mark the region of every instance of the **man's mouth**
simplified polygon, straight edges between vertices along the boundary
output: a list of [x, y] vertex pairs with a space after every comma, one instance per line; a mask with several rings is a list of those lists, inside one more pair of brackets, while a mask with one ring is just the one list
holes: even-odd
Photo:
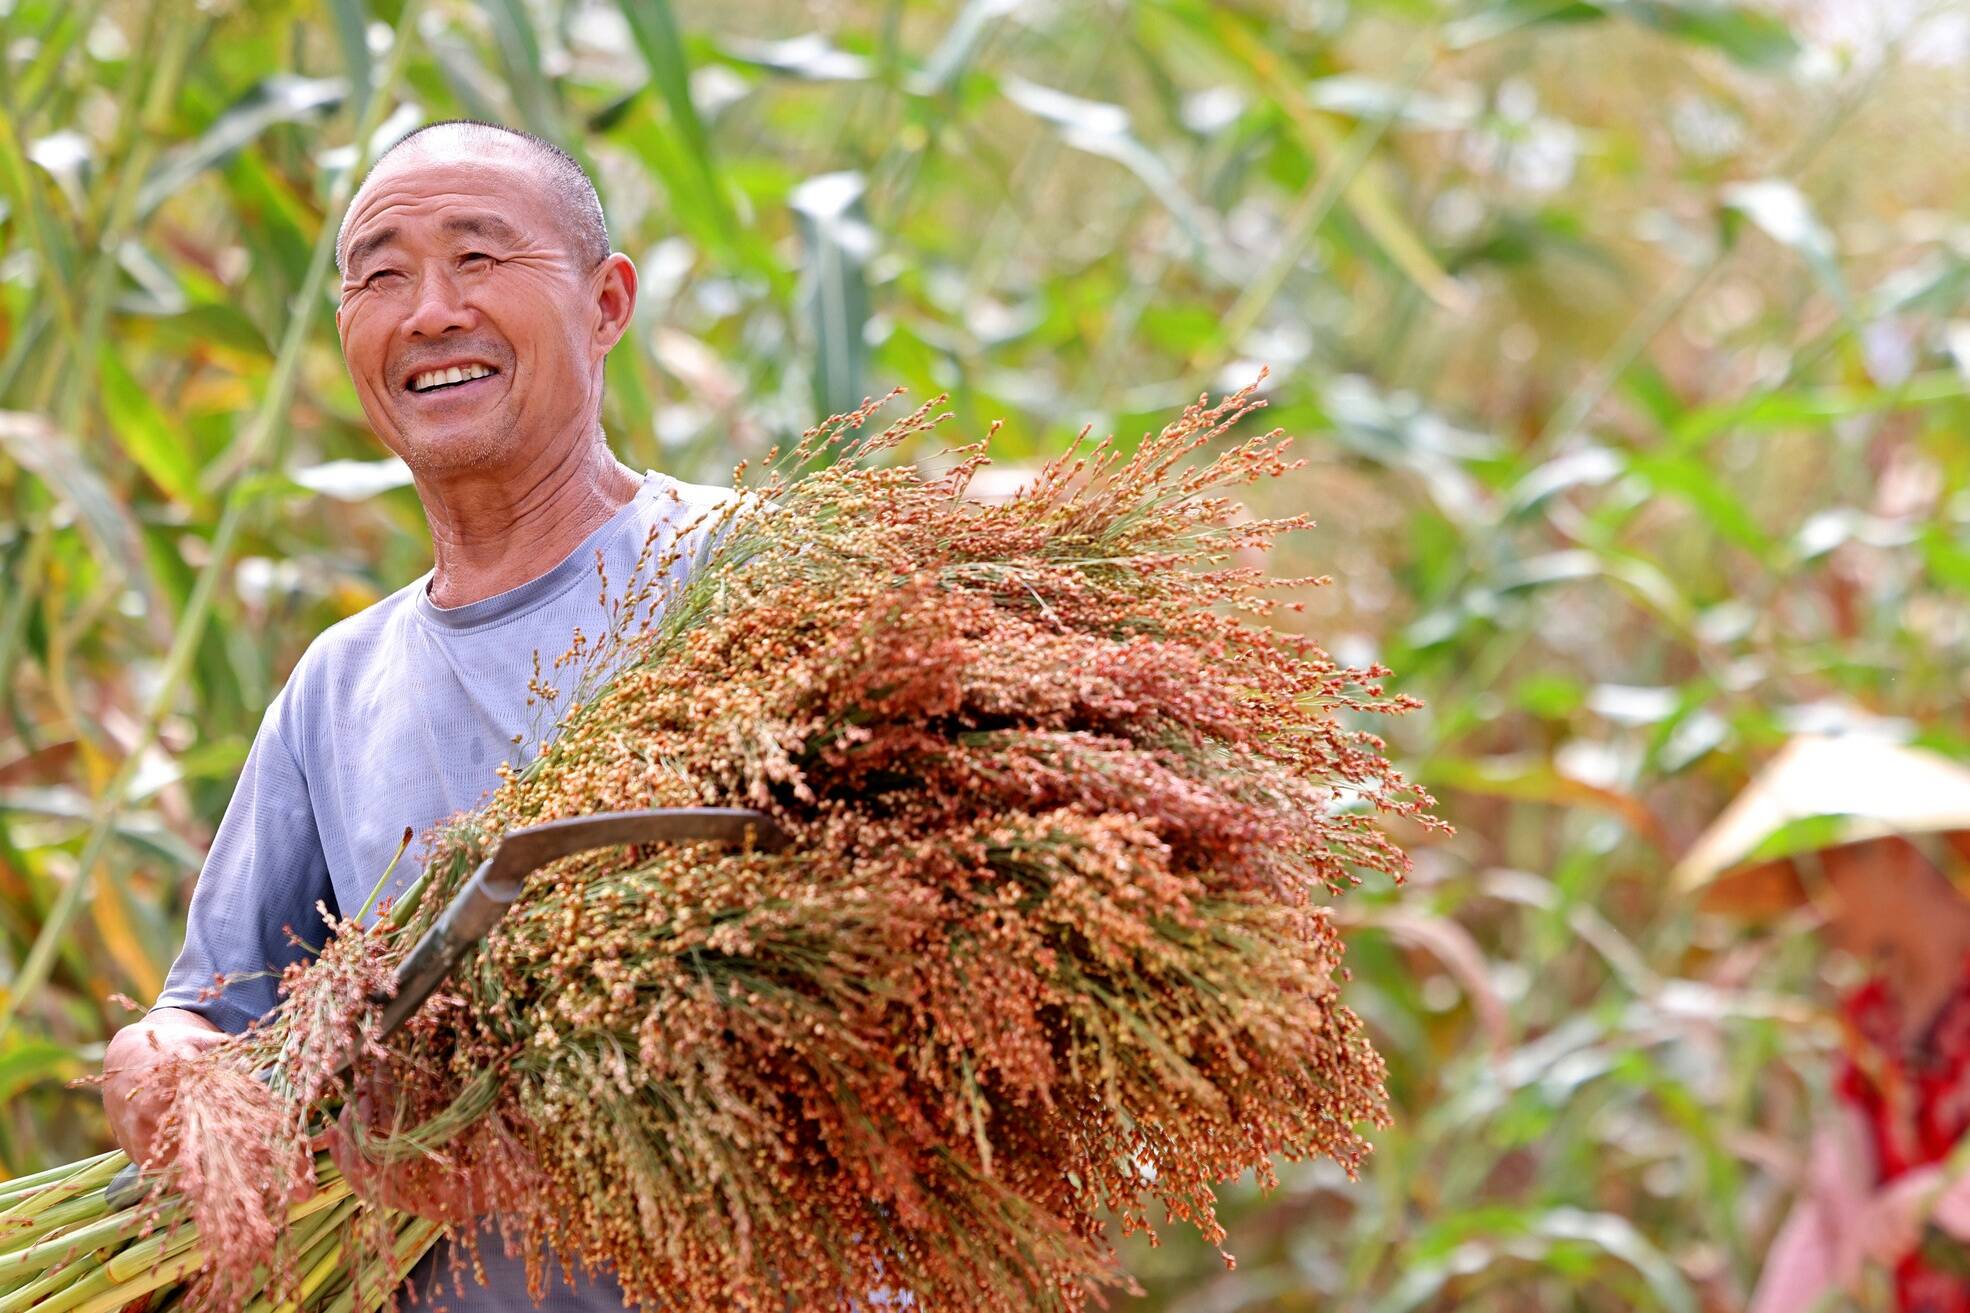
[[406, 386], [407, 392], [420, 397], [436, 397], [480, 391], [488, 380], [498, 376], [498, 371], [487, 365], [474, 364], [465, 366], [435, 369], [414, 375]]

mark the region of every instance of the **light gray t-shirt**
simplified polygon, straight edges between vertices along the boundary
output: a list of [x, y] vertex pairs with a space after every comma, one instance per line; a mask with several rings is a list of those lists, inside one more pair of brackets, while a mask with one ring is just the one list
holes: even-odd
[[[549, 683], [568, 684], [552, 670], [578, 627], [591, 642], [607, 631], [595, 553], [604, 557], [611, 598], [621, 595], [653, 526], [658, 534], [652, 560], [661, 558], [705, 511], [733, 494], [649, 471], [634, 498], [563, 560], [530, 581], [501, 594], [454, 608], [438, 608], [426, 592], [430, 573], [327, 630], [311, 644], [264, 716], [196, 885], [184, 941], [155, 1005], [190, 1009], [235, 1034], [275, 1005], [278, 969], [301, 956], [285, 929], [318, 948], [326, 933], [315, 904], [352, 917], [365, 905], [408, 827], [417, 833], [485, 799], [502, 761], [522, 759], [513, 739], [551, 728], [552, 709], [542, 718], [526, 705], [536, 652]], [[466, 1276], [464, 1300], [453, 1299], [446, 1279], [440, 1301], [469, 1313], [531, 1310], [522, 1269], [489, 1234], [481, 1245], [490, 1286], [479, 1287]], [[544, 1308], [559, 1313], [620, 1308], [621, 1290], [613, 1281], [551, 1287]], [[699, 528], [671, 572], [680, 580], [702, 562], [708, 536]], [[393, 873], [386, 895], [402, 888], [418, 871], [415, 846]], [[272, 972], [231, 983], [215, 998], [199, 998], [217, 975]], [[433, 1271], [435, 1254], [420, 1265], [417, 1280]]]

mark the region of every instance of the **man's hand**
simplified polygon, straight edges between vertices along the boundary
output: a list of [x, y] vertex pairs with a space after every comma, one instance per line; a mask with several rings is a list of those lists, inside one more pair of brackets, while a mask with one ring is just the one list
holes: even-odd
[[228, 1038], [216, 1025], [198, 1013], [176, 1008], [160, 1008], [117, 1032], [105, 1050], [103, 1094], [105, 1109], [113, 1137], [135, 1163], [144, 1163], [154, 1143], [159, 1121], [169, 1106], [170, 1093], [155, 1088], [145, 1077], [166, 1059], [187, 1057], [216, 1045]]
[[336, 1121], [327, 1127], [323, 1139], [334, 1163], [360, 1196], [374, 1203], [403, 1212], [451, 1224], [468, 1224], [492, 1211], [494, 1192], [491, 1180], [469, 1170], [459, 1170], [446, 1157], [423, 1157], [387, 1165], [370, 1163], [356, 1147], [361, 1132], [384, 1133], [393, 1126], [397, 1090], [386, 1074], [374, 1070], [354, 1082], [355, 1092]]

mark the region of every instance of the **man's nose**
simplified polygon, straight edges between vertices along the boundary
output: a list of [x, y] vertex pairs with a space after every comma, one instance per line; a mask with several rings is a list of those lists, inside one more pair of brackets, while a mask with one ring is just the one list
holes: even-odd
[[415, 295], [415, 302], [403, 325], [406, 336], [436, 338], [453, 329], [469, 329], [475, 313], [465, 304], [457, 282], [442, 271], [429, 271], [420, 278]]

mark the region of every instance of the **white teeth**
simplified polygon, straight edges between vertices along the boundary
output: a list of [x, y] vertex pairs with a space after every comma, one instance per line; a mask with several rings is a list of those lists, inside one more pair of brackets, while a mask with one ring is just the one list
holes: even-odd
[[428, 371], [414, 377], [411, 383], [412, 391], [422, 391], [434, 387], [488, 376], [495, 371], [483, 366], [473, 365], [464, 367], [453, 367], [443, 370]]

